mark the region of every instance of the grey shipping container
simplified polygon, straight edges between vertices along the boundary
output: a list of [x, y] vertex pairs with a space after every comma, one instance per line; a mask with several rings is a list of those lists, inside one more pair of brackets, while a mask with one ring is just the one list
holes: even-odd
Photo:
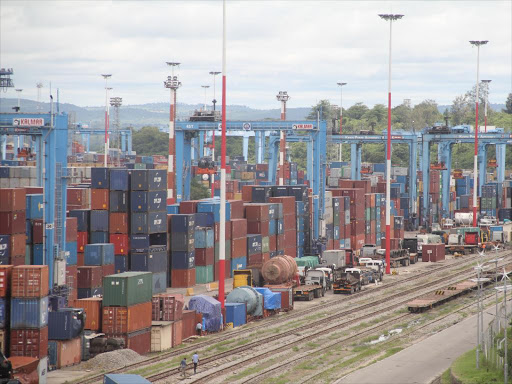
[[149, 301], [151, 301], [152, 295], [152, 272], [125, 272], [123, 273], [107, 276], [103, 278], [103, 306], [129, 306]]
[[79, 336], [83, 330], [85, 323], [85, 315], [83, 309], [75, 308], [67, 308], [57, 311], [49, 312], [48, 317], [48, 338], [54, 340], [69, 340]]

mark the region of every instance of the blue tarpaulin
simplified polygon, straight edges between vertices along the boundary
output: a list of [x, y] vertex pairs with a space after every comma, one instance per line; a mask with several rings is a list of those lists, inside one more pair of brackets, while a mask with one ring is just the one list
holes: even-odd
[[215, 332], [220, 330], [221, 322], [221, 303], [215, 299], [209, 296], [203, 295], [196, 295], [191, 298], [188, 305], [189, 309], [203, 314], [203, 319], [205, 326], [204, 330], [209, 331]]
[[264, 308], [267, 309], [271, 310], [280, 309], [281, 307], [281, 293], [279, 292], [272, 292], [270, 289], [266, 288], [255, 287], [254, 289], [258, 292], [264, 296]]

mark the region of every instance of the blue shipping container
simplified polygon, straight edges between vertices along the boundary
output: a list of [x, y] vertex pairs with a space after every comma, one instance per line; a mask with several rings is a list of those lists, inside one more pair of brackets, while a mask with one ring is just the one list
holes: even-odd
[[[69, 217], [76, 217], [77, 219], [77, 231], [82, 232], [88, 232], [89, 230], [90, 214], [91, 210], [87, 210], [83, 209], [85, 210], [73, 210], [69, 211], [68, 216]], [[96, 168], [91, 168], [94, 169]]]
[[109, 168], [98, 168], [95, 167], [91, 168], [91, 188], [104, 189], [108, 189], [109, 187]]
[[172, 233], [177, 232], [186, 232], [193, 233], [196, 225], [195, 222], [195, 214], [179, 214], [171, 216], [171, 229], [170, 227]]
[[83, 309], [67, 308], [61, 310], [49, 312], [48, 317], [48, 338], [54, 340], [69, 340], [79, 336], [83, 329], [85, 322]]
[[231, 259], [231, 270], [235, 270], [246, 269], [247, 265], [247, 258], [245, 257], [241, 257], [239, 258], [235, 258]]
[[84, 264], [87, 265], [103, 265], [114, 264], [114, 244], [110, 243], [104, 243], [102, 244], [89, 244], [85, 245]]
[[136, 234], [130, 236], [130, 249], [135, 250], [145, 250], [149, 249], [150, 243], [150, 238], [149, 234]]
[[171, 269], [190, 269], [195, 267], [195, 252], [193, 251], [191, 252], [171, 252]]
[[148, 380], [138, 375], [132, 374], [105, 374], [103, 380], [103, 384], [152, 384]]
[[115, 272], [116, 274], [121, 273], [128, 271], [128, 256], [124, 255], [115, 255], [115, 264], [114, 262], [115, 268]]
[[225, 303], [226, 321], [228, 323], [233, 323], [233, 327], [237, 327], [242, 325], [246, 323], [246, 307], [245, 303]]
[[10, 236], [8, 235], [0, 235], [0, 258], [9, 258], [10, 256]]
[[43, 244], [34, 244], [33, 247], [33, 257], [32, 255], [33, 260], [32, 260], [34, 265], [43, 265], [45, 264], [43, 258]]
[[167, 232], [167, 214], [164, 212], [149, 212], [148, 215], [148, 233], [152, 234], [153, 233], [163, 233]]
[[108, 232], [109, 230], [109, 212], [106, 210], [91, 210], [90, 217], [90, 230], [91, 232], [96, 231], [101, 231]]
[[160, 212], [165, 212], [166, 210], [167, 191], [152, 191], [148, 192], [148, 207], [149, 211]]
[[142, 213], [132, 212], [131, 217], [131, 234], [147, 234], [148, 232], [148, 214], [146, 213]]
[[1, 329], [5, 329], [9, 324], [8, 322], [9, 316], [8, 312], [7, 299], [2, 297], [1, 299], [0, 297], [0, 327]]
[[130, 271], [139, 271], [160, 272], [168, 270], [168, 259], [166, 251], [160, 251], [156, 252], [144, 252], [140, 253], [134, 252], [130, 253]]
[[[206, 201], [202, 201], [198, 203], [197, 208], [197, 212], [213, 212], [214, 216], [215, 222], [220, 222], [220, 199], [214, 198], [216, 199], [209, 199]], [[226, 202], [226, 221], [230, 221], [230, 206], [229, 202]]]
[[89, 237], [90, 244], [98, 244], [107, 243], [109, 240], [109, 234], [108, 232], [100, 231], [90, 232], [90, 239]]
[[213, 213], [210, 213], [204, 212], [202, 213], [196, 213], [195, 216], [195, 225], [199, 227], [214, 227], [215, 222]]
[[124, 191], [110, 191], [109, 202], [109, 211], [112, 212], [124, 212], [124, 213], [128, 212], [128, 192]]
[[42, 298], [11, 298], [11, 310], [10, 325], [12, 329], [35, 328], [41, 328], [48, 325], [48, 311], [49, 301], [47, 296]]
[[26, 194], [26, 220], [43, 219], [43, 194]]
[[94, 288], [78, 288], [77, 291], [77, 295], [78, 299], [88, 298], [95, 297], [101, 297], [103, 293], [102, 287], [98, 287]]
[[167, 282], [168, 271], [164, 271], [163, 272], [159, 272], [155, 273], [152, 274], [153, 282], [153, 294], [164, 293], [166, 292], [166, 289], [168, 285]]
[[134, 212], [147, 212], [148, 210], [148, 193], [144, 191], [131, 191], [131, 211]]
[[77, 263], [77, 241], [73, 241], [75, 242], [66, 242], [66, 265], [76, 265]]
[[167, 214], [171, 214], [176, 215], [174, 214], [179, 214], [179, 204], [174, 204], [170, 205], [167, 205]]
[[110, 169], [110, 189], [112, 190], [125, 191], [129, 191], [129, 171], [125, 169]]
[[214, 232], [212, 228], [208, 228], [196, 227], [195, 232], [194, 238], [196, 248], [213, 248], [214, 246]]

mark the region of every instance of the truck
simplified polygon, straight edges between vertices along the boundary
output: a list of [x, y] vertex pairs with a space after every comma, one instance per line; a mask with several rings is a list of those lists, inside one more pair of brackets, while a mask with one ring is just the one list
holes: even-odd
[[322, 270], [312, 269], [306, 270], [305, 280], [305, 284], [294, 288], [293, 295], [294, 295], [294, 299], [299, 300], [303, 299], [307, 301], [324, 296], [328, 286], [326, 272]]
[[[448, 244], [446, 244], [446, 252], [453, 254], [457, 253], [465, 255], [470, 253], [474, 253], [478, 245], [478, 240], [475, 245], [470, 239], [474, 238], [470, 234], [473, 232], [468, 232], [463, 235], [461, 234], [453, 233], [449, 234], [448, 239]], [[475, 231], [477, 241], [478, 239], [478, 235]], [[467, 238], [466, 242], [466, 234], [468, 234]]]
[[382, 281], [385, 267], [385, 264], [383, 260], [369, 260], [364, 263], [365, 267], [373, 270], [374, 272], [374, 280]]
[[335, 280], [333, 284], [333, 294], [348, 293], [352, 294], [356, 292], [361, 290], [361, 278], [359, 274], [355, 272], [348, 272], [343, 269], [337, 269], [335, 273]]
[[[411, 257], [408, 249], [395, 249], [390, 251], [390, 267], [396, 268], [400, 266], [409, 266], [411, 262]], [[385, 260], [386, 254], [386, 249], [378, 249], [375, 257], [378, 259]], [[417, 262], [417, 256], [412, 258]]]

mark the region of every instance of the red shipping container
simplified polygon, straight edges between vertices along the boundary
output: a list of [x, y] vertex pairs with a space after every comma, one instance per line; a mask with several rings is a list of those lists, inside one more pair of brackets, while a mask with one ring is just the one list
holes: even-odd
[[84, 258], [84, 254], [83, 252], [79, 252], [78, 254], [77, 252], [77, 266], [83, 266], [85, 265]]
[[194, 310], [185, 310], [183, 311], [182, 322], [182, 340], [184, 340], [195, 335], [196, 335], [196, 311]]
[[18, 255], [16, 256], [11, 256], [10, 260], [10, 264], [11, 264], [14, 266], [20, 266], [25, 265], [25, 255]]
[[293, 196], [282, 196], [280, 197], [273, 197], [269, 198], [269, 203], [281, 203], [283, 206], [283, 215], [288, 215], [295, 214], [295, 197]]
[[284, 231], [284, 242], [285, 248], [289, 248], [296, 247], [297, 235], [297, 234], [295, 230]]
[[112, 334], [129, 333], [141, 330], [146, 328], [151, 327], [152, 317], [152, 302], [146, 302], [126, 307], [103, 307], [102, 314], [102, 333]]
[[281, 234], [276, 236], [277, 244], [277, 250], [284, 250], [285, 248], [285, 235], [283, 234]]
[[102, 270], [102, 275], [103, 277], [115, 274], [115, 264], [107, 264], [101, 266]]
[[290, 285], [265, 285], [264, 287], [269, 289], [273, 292], [280, 292], [281, 294], [281, 310], [285, 311], [292, 310], [293, 308], [293, 287], [290, 283]]
[[176, 288], [186, 288], [194, 286], [196, 283], [196, 274], [195, 267], [191, 269], [186, 269], [182, 270], [178, 269], [171, 269], [171, 287]]
[[109, 190], [107, 189], [91, 189], [91, 209], [94, 210], [108, 210], [109, 208]]
[[117, 213], [109, 213], [109, 232], [111, 233], [128, 234], [128, 214], [126, 213], [119, 213], [115, 212]]
[[41, 219], [35, 219], [37, 220], [32, 220], [32, 243], [35, 244], [42, 244], [43, 242], [43, 220]]
[[[242, 238], [231, 240], [231, 258], [237, 258], [241, 257], [246, 256], [247, 252], [247, 237], [243, 237], [245, 238]], [[197, 249], [196, 251], [196, 259], [197, 257]]]
[[108, 337], [117, 337], [125, 339], [125, 347], [134, 351], [141, 355], [148, 354], [151, 350], [151, 327], [127, 334], [107, 334]]
[[269, 249], [270, 251], [274, 251], [277, 250], [277, 237], [276, 235], [273, 235], [269, 236]]
[[[220, 230], [220, 223], [216, 222], [215, 224], [214, 222], [214, 235], [215, 239], [214, 240], [215, 242], [219, 242]], [[231, 223], [230, 221], [226, 221], [226, 228], [225, 230], [226, 240], [230, 240], [231, 238]]]
[[198, 266], [204, 266], [213, 265], [215, 260], [215, 255], [214, 248], [196, 248], [195, 251], [195, 265]]
[[87, 245], [89, 240], [88, 232], [77, 232], [77, 252], [82, 253], [83, 253], [85, 249], [85, 245]]
[[260, 266], [266, 261], [270, 260], [270, 254], [268, 253], [259, 253], [261, 254], [256, 254], [247, 256], [247, 266]]
[[66, 220], [66, 242], [72, 242], [77, 241], [77, 218], [75, 217], [67, 217]]
[[101, 287], [102, 285], [103, 272], [101, 266], [82, 266], [77, 268], [77, 288], [92, 288]]
[[35, 265], [31, 266], [24, 265], [22, 266], [17, 266], [13, 268], [11, 282], [11, 293], [13, 297], [26, 297], [24, 298], [33, 297], [40, 298], [48, 295], [49, 289], [49, 277], [48, 266]]
[[11, 330], [10, 335], [10, 356], [24, 356], [38, 358], [42, 358], [48, 355], [48, 326], [40, 329], [19, 329]]
[[23, 232], [23, 234], [16, 234], [10, 235], [9, 241], [10, 245], [10, 256], [12, 257], [21, 256], [25, 256], [26, 250], [26, 236]]
[[0, 234], [7, 234], [26, 233], [26, 211], [18, 211], [16, 212], [0, 212]]
[[182, 214], [192, 214], [197, 212], [197, 208], [198, 200], [191, 200], [189, 201], [181, 201], [179, 207], [179, 213]]
[[369, 180], [354, 180], [353, 183], [353, 188], [360, 188], [364, 190], [366, 194], [367, 193], [371, 193], [371, 181]]
[[89, 209], [87, 202], [87, 197], [88, 189], [82, 188], [67, 188], [67, 209]]
[[245, 207], [245, 217], [246, 217], [248, 221], [268, 221], [269, 219], [269, 205], [267, 204], [246, 204]]
[[75, 365], [80, 363], [82, 355], [81, 340], [81, 336], [73, 339], [67, 340], [56, 340], [57, 348], [57, 361], [56, 368], [59, 369], [66, 367]]
[[230, 205], [230, 216], [231, 220], [245, 219], [244, 218], [244, 202], [241, 200], [231, 200], [229, 201]]
[[253, 186], [249, 185], [243, 185], [242, 188], [242, 200], [245, 202], [251, 202], [252, 200], [252, 190]]
[[[295, 247], [287, 247], [289, 248], [285, 248], [284, 253], [289, 256], [295, 258], [297, 255], [297, 248]], [[331, 251], [332, 249], [332, 242], [331, 244]]]
[[12, 271], [13, 265], [0, 265], [0, 297], [7, 297], [10, 295], [11, 287], [11, 281]]
[[184, 299], [183, 295], [179, 294], [162, 293], [153, 296], [152, 301], [152, 321], [174, 321], [181, 320], [183, 311], [184, 303]]
[[75, 300], [77, 299], [77, 266], [73, 265], [67, 265], [66, 268], [66, 284], [69, 288], [68, 302], [71, 303]]
[[426, 262], [428, 261], [432, 262], [436, 262], [441, 261], [445, 259], [445, 245], [443, 244], [424, 244], [422, 247], [422, 261]]
[[70, 303], [73, 307], [78, 308], [83, 308], [86, 315], [86, 319], [84, 329], [88, 330], [99, 331], [101, 330], [102, 318], [102, 298], [95, 297], [93, 298], [88, 298], [75, 300]]
[[172, 347], [174, 347], [182, 344], [182, 320], [180, 319], [181, 320], [174, 321], [172, 327]]
[[291, 230], [295, 230], [296, 228], [296, 218], [295, 214], [287, 214], [289, 215], [284, 215], [283, 219], [284, 227], [284, 231]]
[[25, 187], [26, 194], [43, 194], [43, 187]]
[[2, 188], [0, 191], [0, 212], [5, 212], [26, 211], [26, 190], [23, 188]]
[[247, 219], [237, 219], [231, 220], [231, 235], [232, 239], [244, 238], [247, 234]]
[[247, 224], [247, 233], [252, 234], [260, 234], [263, 236], [268, 236], [269, 234], [269, 222], [268, 220], [266, 221], [248, 221]]
[[129, 251], [129, 236], [125, 234], [110, 234], [109, 239], [110, 243], [114, 243], [114, 253], [117, 255], [128, 255]]

